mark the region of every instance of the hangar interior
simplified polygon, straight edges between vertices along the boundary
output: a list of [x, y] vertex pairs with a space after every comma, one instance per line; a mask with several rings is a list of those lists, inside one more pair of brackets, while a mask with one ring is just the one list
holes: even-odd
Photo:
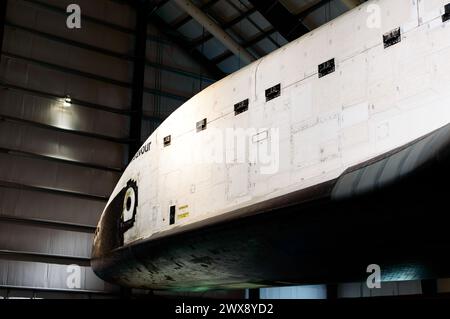
[[[220, 79], [355, 7], [364, 1], [352, 0], [200, 0], [191, 1], [202, 14], [195, 18], [185, 12], [179, 4], [184, 1], [166, 0], [5, 0], [0, 3], [1, 60], [0, 86], [0, 298], [112, 298], [150, 295], [148, 291], [128, 290], [103, 282], [90, 269], [92, 238], [101, 212], [121, 173], [142, 143], [166, 117], [192, 96]], [[200, 293], [204, 297], [251, 298], [312, 298], [390, 296], [443, 292], [450, 292], [450, 281], [444, 280], [428, 282], [395, 282], [384, 285], [383, 289], [370, 291], [361, 283], [280, 288], [266, 288], [255, 291], [223, 291]], [[69, 15], [66, 8], [74, 2], [81, 8], [81, 28], [68, 28], [66, 23]], [[70, 265], [80, 265], [81, 281], [74, 287], [67, 282], [73, 270]], [[225, 32], [245, 57], [238, 55], [216, 35]], [[204, 25], [207, 19], [214, 21], [219, 30], [213, 35]], [[177, 293], [183, 296], [200, 296], [194, 293]]]

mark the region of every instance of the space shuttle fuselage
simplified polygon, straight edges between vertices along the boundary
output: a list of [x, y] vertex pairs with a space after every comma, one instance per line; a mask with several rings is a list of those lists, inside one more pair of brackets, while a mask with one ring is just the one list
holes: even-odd
[[450, 137], [450, 29], [448, 1], [379, 0], [366, 3], [208, 87], [181, 106], [160, 125], [142, 146], [122, 175], [103, 212], [95, 235], [92, 259], [93, 270], [103, 279], [130, 287], [157, 289], [237, 288], [306, 283], [357, 280], [363, 277], [369, 264], [378, 263], [392, 273], [401, 268], [411, 277], [424, 278], [446, 267], [429, 268], [430, 260], [436, 262], [426, 241], [444, 246], [439, 230], [444, 224], [444, 213], [436, 208], [446, 197], [447, 190], [439, 184], [448, 177], [448, 153]]

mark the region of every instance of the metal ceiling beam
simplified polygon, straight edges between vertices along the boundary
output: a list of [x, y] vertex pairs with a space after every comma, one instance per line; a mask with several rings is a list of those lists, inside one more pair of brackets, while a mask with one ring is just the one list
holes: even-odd
[[[248, 17], [248, 22], [260, 32], [264, 32], [263, 28], [255, 22], [254, 22], [252, 18]], [[226, 2], [236, 10], [241, 13], [242, 13], [241, 8], [229, 0], [225, 0]], [[282, 47], [281, 46], [278, 42], [273, 39], [272, 36], [268, 35], [267, 38], [270, 42], [278, 48]], [[265, 55], [267, 53], [262, 53], [264, 54], [260, 54], [260, 57]]]
[[[308, 7], [304, 10], [296, 14], [295, 17], [297, 21], [301, 21], [310, 14], [317, 10], [321, 8], [325, 5], [330, 3], [330, 0], [321, 0]], [[254, 13], [257, 9], [253, 7], [247, 11], [242, 15], [234, 19], [227, 23], [221, 25], [221, 27], [225, 29], [230, 28], [234, 24]], [[262, 40], [266, 37], [276, 32], [275, 28], [270, 30], [266, 32], [243, 44], [243, 48], [247, 48], [253, 45]], [[231, 52], [228, 51], [224, 53], [213, 59], [212, 58], [213, 63], [219, 64], [220, 63], [233, 55]], [[209, 34], [205, 36], [193, 41], [193, 46], [198, 46], [205, 42], [210, 40], [213, 36]], [[352, 3], [359, 5], [359, 1], [356, 0]]]
[[305, 34], [309, 32], [309, 29], [291, 13], [288, 9], [284, 7], [282, 3], [278, 1], [268, 0], [248, 0], [252, 5], [257, 8], [260, 13], [273, 25], [286, 40], [290, 42]]
[[[227, 75], [208, 59], [199, 52], [191, 49], [190, 43], [176, 32], [172, 27], [156, 14], [156, 11], [168, 1], [164, 0], [159, 2], [148, 19], [148, 23], [151, 24], [158, 29], [158, 31], [170, 40], [169, 44], [174, 44], [178, 46], [185, 54], [190, 56], [193, 60], [203, 67], [209, 72], [209, 76], [206, 76], [206, 78], [213, 77], [214, 81], [219, 80]], [[23, 0], [26, 1], [37, 1], [35, 0]], [[133, 5], [129, 1], [128, 4]], [[162, 5], [158, 5], [162, 3]], [[167, 44], [166, 42], [163, 43]]]
[[212, 34], [227, 48], [242, 60], [247, 63], [250, 63], [256, 60], [247, 50], [238, 43], [229, 35], [214, 22], [214, 21], [198, 8], [189, 0], [174, 0], [177, 5], [184, 10], [190, 15], [202, 26]]
[[[172, 28], [174, 29], [178, 29], [191, 20], [192, 20], [192, 16], [188, 15], [171, 25]], [[220, 0], [210, 0], [210, 1], [206, 3], [201, 5], [199, 8], [203, 11], [205, 12], [213, 6]]]
[[[252, 39], [243, 44], [244, 47], [247, 48], [252, 46], [269, 36], [278, 31], [274, 28], [270, 28], [270, 29], [256, 36]], [[213, 63], [218, 64], [234, 55], [233, 54], [233, 53], [229, 51], [227, 51], [211, 60]]]
[[[251, 8], [242, 14], [233, 19], [228, 22], [219, 25], [224, 30], [226, 30], [237, 24], [249, 16], [257, 11], [255, 8]], [[192, 47], [196, 47], [202, 44], [203, 43], [208, 41], [214, 37], [213, 35], [208, 33], [208, 34], [197, 39], [192, 42]]]

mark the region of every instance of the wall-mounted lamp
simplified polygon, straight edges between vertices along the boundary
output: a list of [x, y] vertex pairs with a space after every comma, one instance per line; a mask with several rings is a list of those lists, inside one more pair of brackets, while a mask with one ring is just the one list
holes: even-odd
[[64, 99], [63, 106], [66, 107], [70, 107], [72, 102], [71, 98], [68, 94]]

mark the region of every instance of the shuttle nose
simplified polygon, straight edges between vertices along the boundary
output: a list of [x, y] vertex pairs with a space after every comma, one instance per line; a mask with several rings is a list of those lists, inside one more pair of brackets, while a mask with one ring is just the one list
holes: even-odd
[[116, 248], [123, 246], [124, 242], [124, 236], [125, 232], [132, 228], [135, 222], [138, 205], [138, 189], [137, 182], [133, 180], [129, 180], [126, 185], [120, 191], [108, 204], [104, 211], [97, 227], [94, 237], [91, 259], [95, 260], [103, 257]]

